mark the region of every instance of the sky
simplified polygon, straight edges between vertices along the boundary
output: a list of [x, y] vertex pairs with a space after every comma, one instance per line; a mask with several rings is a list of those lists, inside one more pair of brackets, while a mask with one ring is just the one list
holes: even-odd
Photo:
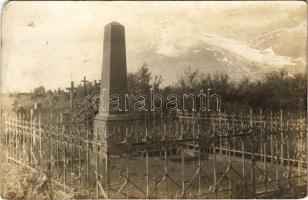
[[[28, 92], [41, 85], [48, 89], [66, 88], [72, 80], [79, 84], [84, 75], [90, 80], [99, 80], [101, 71], [103, 51], [104, 26], [113, 21], [117, 21], [125, 26], [127, 59], [127, 72], [135, 72], [144, 62], [149, 63], [149, 68], [155, 74], [162, 74], [165, 84], [174, 84], [176, 80], [184, 71], [184, 60], [178, 60], [202, 42], [206, 37], [217, 50], [217, 45], [225, 51], [231, 51], [238, 56], [245, 57], [245, 52], [250, 53], [253, 58], [251, 62], [262, 62], [274, 67], [279, 65], [289, 65], [306, 60], [306, 39], [296, 39], [291, 41], [287, 38], [307, 38], [307, 16], [306, 3], [299, 1], [293, 1], [227, 2], [106, 2], [65, 1], [58, 2], [13, 1], [6, 4], [2, 11], [2, 92]], [[158, 63], [163, 63], [168, 67], [173, 60], [179, 62], [178, 68], [165, 69]], [[190, 65], [186, 59], [185, 65]]]

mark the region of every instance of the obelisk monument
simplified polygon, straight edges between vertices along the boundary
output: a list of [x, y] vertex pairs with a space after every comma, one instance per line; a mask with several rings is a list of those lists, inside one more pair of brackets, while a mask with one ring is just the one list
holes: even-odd
[[[116, 22], [113, 22], [105, 26], [104, 37], [103, 58], [103, 62], [101, 78], [101, 88], [100, 93], [103, 98], [100, 102], [105, 105], [100, 104], [100, 114], [105, 116], [111, 118], [117, 114], [119, 118], [125, 112], [123, 103], [124, 101], [125, 95], [127, 92], [127, 77], [126, 58], [125, 37], [125, 33], [124, 26]], [[110, 108], [109, 106], [110, 100], [109, 98], [113, 95], [118, 95], [120, 98], [120, 104], [119, 110], [113, 109], [116, 107]]]
[[[105, 25], [104, 35], [103, 58], [103, 62], [101, 75], [100, 102], [99, 112], [94, 120], [94, 139], [103, 145], [102, 150], [107, 154], [121, 154], [121, 147], [116, 145], [118, 143], [125, 139], [125, 134], [129, 121], [132, 119], [125, 109], [125, 95], [127, 92], [127, 76], [126, 59], [125, 36], [125, 27], [117, 22], [113, 22]], [[119, 107], [114, 105], [115, 100], [119, 100]]]

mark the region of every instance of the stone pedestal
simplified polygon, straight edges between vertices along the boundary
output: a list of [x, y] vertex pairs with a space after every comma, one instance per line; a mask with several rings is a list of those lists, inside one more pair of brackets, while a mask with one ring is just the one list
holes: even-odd
[[125, 143], [128, 139], [127, 137], [131, 128], [133, 122], [133, 118], [129, 115], [97, 115], [94, 120], [94, 141], [98, 142], [98, 143], [102, 144], [102, 152], [107, 153], [105, 154], [112, 155], [121, 156], [125, 154], [129, 151], [127, 144]]

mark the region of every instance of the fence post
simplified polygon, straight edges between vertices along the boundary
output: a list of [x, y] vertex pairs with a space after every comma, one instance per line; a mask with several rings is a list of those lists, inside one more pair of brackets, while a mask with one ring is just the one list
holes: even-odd
[[[265, 174], [264, 180], [265, 188], [265, 192], [267, 192], [267, 181], [268, 177], [267, 166], [267, 142], [268, 136], [267, 138], [267, 133], [266, 124], [265, 126], [266, 120], [264, 123], [263, 120], [263, 115], [262, 108], [260, 112], [260, 117], [261, 125], [265, 127], [262, 127], [261, 132], [262, 130], [262, 134], [264, 134], [263, 130], [264, 132], [265, 130], [265, 139], [264, 143], [262, 140], [263, 147], [264, 145], [263, 157], [264, 161], [263, 159], [263, 168], [265, 172], [264, 174]], [[261, 148], [262, 150], [262, 145]]]
[[229, 198], [232, 198], [232, 186], [231, 173], [231, 169], [230, 171], [231, 167], [231, 143], [233, 139], [233, 137], [231, 134], [231, 139], [229, 134], [230, 132], [230, 130], [229, 117], [227, 117], [228, 122], [227, 123], [227, 130], [228, 140], [227, 138], [228, 146], [227, 144], [228, 148], [228, 165], [229, 171], [228, 169], [229, 181], [228, 180], [229, 187], [228, 185], [229, 189]]
[[[5, 111], [4, 123], [5, 129], [5, 139], [6, 155], [6, 160], [8, 161], [9, 154], [8, 151], [9, 151], [8, 146], [8, 139], [9, 129], [10, 131], [9, 126], [7, 122], [8, 122], [8, 115]], [[2, 124], [2, 121], [1, 122]]]
[[[194, 154], [195, 152], [195, 139], [194, 141], [195, 137], [195, 120], [193, 120], [192, 123], [192, 136], [193, 140], [192, 145], [193, 143], [193, 149], [192, 147]], [[195, 167], [195, 157], [193, 157], [193, 164]], [[188, 148], [188, 145], [187, 146]]]
[[53, 176], [53, 164], [54, 166], [53, 162], [54, 164], [53, 151], [53, 142], [52, 135], [50, 135], [54, 133], [51, 133], [48, 137], [49, 144], [50, 150], [50, 175]]
[[[167, 146], [165, 143], [164, 159], [164, 173], [166, 184], [166, 197], [168, 200], [169, 196], [169, 192], [168, 177], [168, 170], [167, 155]], [[164, 123], [163, 131], [164, 139], [166, 139], [166, 126]], [[172, 152], [172, 149], [171, 150]]]
[[278, 190], [279, 185], [279, 172], [278, 167], [279, 157], [278, 142], [278, 133], [275, 137], [275, 150], [276, 148], [275, 155], [275, 160], [276, 158], [275, 165], [275, 177], [277, 185], [276, 184]]
[[148, 150], [149, 146], [148, 148], [148, 130], [146, 127], [146, 133], [145, 137], [146, 141], [145, 140], [146, 144], [146, 197], [148, 200], [149, 196], [149, 165], [148, 161], [149, 163], [148, 158], [149, 160]]
[[79, 131], [78, 132], [78, 139], [79, 143], [78, 148], [78, 158], [79, 156], [78, 165], [78, 169], [79, 185], [79, 189], [81, 189], [81, 180], [82, 182], [81, 177], [81, 152], [82, 144], [81, 135]]
[[[15, 135], [15, 139], [14, 137], [15, 141], [15, 159], [18, 160], [18, 141], [19, 129], [20, 129], [18, 125], [16, 128]], [[18, 114], [17, 123], [19, 125], [20, 125], [21, 119], [20, 114]]]
[[42, 135], [41, 131], [42, 133], [41, 122], [41, 114], [39, 114], [38, 124], [39, 138], [39, 152], [38, 165], [41, 165], [42, 155]]
[[[290, 174], [290, 149], [289, 142], [290, 132], [287, 132], [287, 139], [286, 137], [287, 141], [287, 148], [286, 146], [287, 150], [287, 178], [289, 178]], [[286, 127], [289, 127], [289, 112], [287, 115]]]
[[65, 194], [66, 184], [66, 137], [64, 134], [64, 156], [63, 169], [64, 183], [63, 182], [64, 186], [64, 192]]
[[199, 197], [200, 199], [202, 194], [201, 185], [201, 151], [200, 140], [201, 140], [199, 128], [199, 123], [197, 126], [197, 131], [198, 137], [197, 135], [198, 141], [198, 189]]
[[89, 188], [90, 176], [89, 177], [90, 169], [90, 136], [88, 130], [86, 131], [87, 137], [87, 149], [86, 154], [87, 164], [86, 168], [87, 172], [86, 171], [87, 175], [86, 173], [87, 181], [87, 188], [88, 198], [90, 198], [90, 192]]
[[[247, 194], [246, 187], [247, 189], [246, 185], [246, 181], [245, 164], [245, 136], [243, 136], [241, 141], [242, 155], [242, 170], [243, 184], [244, 194], [243, 198], [246, 198], [246, 192]], [[243, 134], [247, 134], [244, 131], [244, 124], [243, 119], [243, 115], [242, 113], [240, 114], [241, 118], [241, 133]]]
[[255, 142], [254, 140], [255, 138], [253, 126], [253, 120], [252, 109], [250, 109], [250, 121], [251, 137], [251, 162], [252, 168], [251, 172], [252, 186], [252, 194], [254, 199], [256, 196], [256, 190], [255, 173], [255, 163], [254, 146], [254, 142]]
[[260, 157], [259, 155], [260, 159], [261, 163], [262, 163], [264, 158], [263, 149], [263, 142], [264, 144], [263, 140], [263, 136], [262, 123], [262, 108], [260, 108], [259, 124], [259, 128], [261, 136], [259, 137], [261, 137], [260, 140], [261, 140], [260, 143]]
[[109, 196], [109, 192], [110, 194], [109, 189], [110, 182], [109, 171], [109, 152], [108, 148], [109, 142], [109, 138], [108, 134], [106, 134], [105, 147], [106, 147], [105, 158], [105, 167], [106, 183], [106, 197], [108, 200]]
[[273, 127], [272, 128], [273, 123], [272, 125], [273, 119], [273, 114], [271, 110], [270, 113], [270, 145], [271, 159], [271, 164], [273, 164], [273, 155], [274, 157], [273, 152], [274, 154], [273, 145], [273, 135], [272, 131]]
[[[220, 155], [222, 155], [222, 140], [221, 135], [222, 131], [221, 120], [221, 113], [219, 110], [218, 115], [219, 119], [218, 117], [219, 123], [219, 136], [220, 150]], [[214, 122], [215, 124], [215, 121]], [[215, 150], [216, 152], [216, 149]]]
[[24, 133], [27, 128], [27, 124], [25, 120], [23, 124], [24, 127], [22, 128], [21, 135], [21, 139], [20, 143], [21, 141], [21, 146], [20, 150], [21, 154], [21, 162], [25, 163], [23, 162], [25, 161], [24, 159], [24, 153], [25, 143], [24, 141], [25, 135]]
[[[214, 116], [212, 121], [213, 131], [213, 151], [214, 149], [213, 154], [214, 152], [213, 159], [213, 188], [215, 196], [215, 200], [217, 197], [216, 185], [217, 183], [217, 177], [216, 172], [217, 174], [216, 167], [216, 134], [215, 121]], [[219, 125], [220, 127], [220, 122]], [[221, 147], [220, 150], [221, 152]], [[220, 118], [219, 119], [220, 121]]]
[[283, 130], [284, 132], [283, 127], [283, 112], [281, 109], [280, 114], [280, 125], [281, 141], [281, 155], [280, 162], [283, 167], [284, 164], [284, 135]]
[[[185, 170], [184, 166], [185, 162], [184, 164], [185, 160], [184, 155], [184, 146], [181, 142], [181, 172], [182, 188], [182, 197], [185, 197], [185, 183], [184, 170]], [[181, 122], [181, 137], [183, 140], [183, 134], [184, 136], [183, 129], [183, 125]]]
[[233, 137], [232, 135], [233, 149], [233, 155], [235, 158], [236, 154], [236, 141], [234, 136], [235, 132], [235, 115], [233, 112], [232, 117], [232, 133]]
[[300, 114], [299, 125], [299, 138], [298, 151], [299, 155], [298, 168], [298, 184], [300, 187], [301, 183], [301, 176], [302, 160], [302, 135], [303, 137], [302, 132], [302, 114]]
[[97, 146], [95, 146], [97, 150], [96, 153], [96, 196], [97, 200], [99, 197], [99, 146], [95, 145]]
[[75, 135], [72, 130], [73, 129], [72, 126], [73, 126], [72, 117], [70, 117], [70, 127], [69, 127], [71, 139], [71, 167], [70, 165], [71, 169], [71, 179], [73, 179], [74, 163], [74, 159], [75, 149], [74, 151], [75, 145]]
[[56, 151], [57, 157], [57, 181], [60, 177], [59, 176], [59, 162], [60, 164], [59, 159], [60, 155], [59, 157], [59, 152], [60, 144], [59, 146], [60, 138], [60, 133], [59, 126], [60, 128], [59, 123], [59, 118], [57, 115], [57, 129], [56, 127], [57, 133], [56, 132], [57, 136], [57, 147]]
[[[126, 198], [129, 199], [129, 177], [130, 179], [129, 174], [129, 169], [127, 165], [126, 170], [127, 183], [126, 186]], [[129, 159], [128, 154], [126, 158], [127, 158], [127, 162]]]

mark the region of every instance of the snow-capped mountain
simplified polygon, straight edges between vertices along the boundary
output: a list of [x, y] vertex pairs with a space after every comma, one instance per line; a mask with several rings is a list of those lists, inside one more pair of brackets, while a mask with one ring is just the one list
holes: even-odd
[[148, 65], [153, 74], [162, 75], [164, 85], [174, 84], [184, 72], [184, 69], [190, 67], [193, 69], [197, 69], [204, 74], [211, 73], [209, 74], [221, 73], [228, 74], [232, 80], [237, 81], [244, 77], [248, 77], [253, 80], [257, 80], [262, 78], [264, 74], [273, 71], [286, 70], [290, 73], [293, 73], [299, 69], [303, 70], [304, 66], [302, 62], [297, 58], [277, 54], [271, 46], [263, 49], [254, 47], [247, 43], [228, 38], [215, 34], [204, 33], [198, 38], [197, 42], [192, 43], [190, 46], [172, 45], [155, 48], [151, 48], [141, 54], [143, 58], [137, 58], [140, 60], [144, 60]]

